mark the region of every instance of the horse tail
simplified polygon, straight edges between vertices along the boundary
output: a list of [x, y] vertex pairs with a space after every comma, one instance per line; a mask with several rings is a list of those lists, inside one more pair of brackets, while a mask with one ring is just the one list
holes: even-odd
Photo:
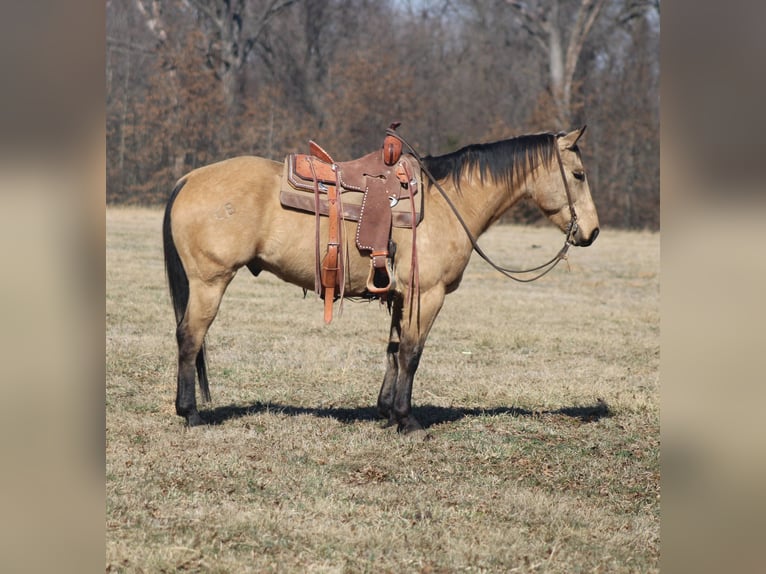
[[[173, 190], [166, 206], [163, 222], [163, 243], [165, 268], [171, 300], [176, 320], [176, 326], [180, 325], [187, 308], [189, 297], [189, 281], [173, 239], [171, 225], [171, 210], [179, 193], [186, 183], [186, 178], [179, 181]], [[204, 340], [196, 358], [196, 366], [200, 390], [204, 399], [210, 402], [210, 395], [206, 362], [206, 346]]]

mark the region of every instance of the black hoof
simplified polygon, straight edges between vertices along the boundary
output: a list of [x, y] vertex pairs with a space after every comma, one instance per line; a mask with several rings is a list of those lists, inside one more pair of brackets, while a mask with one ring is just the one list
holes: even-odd
[[405, 435], [416, 434], [420, 434], [427, 435], [423, 428], [418, 421], [411, 417], [407, 417], [404, 421], [399, 424], [398, 429], [398, 433]]
[[206, 424], [205, 420], [201, 417], [199, 413], [196, 411], [186, 416], [187, 427], [191, 427], [200, 426]]

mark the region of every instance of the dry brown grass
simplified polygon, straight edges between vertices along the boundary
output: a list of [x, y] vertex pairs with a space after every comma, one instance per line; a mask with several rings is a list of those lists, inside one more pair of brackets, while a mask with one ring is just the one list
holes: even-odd
[[[161, 211], [111, 208], [107, 212], [107, 571], [116, 572], [560, 572], [656, 572], [659, 554], [659, 234], [605, 230], [591, 248], [570, 250], [571, 272], [563, 266], [531, 286], [509, 282], [474, 257], [460, 289], [449, 297], [429, 339], [415, 382], [413, 403], [433, 440], [416, 444], [380, 427], [373, 408], [383, 374], [388, 315], [377, 303], [346, 303], [343, 314], [324, 327], [318, 299], [265, 274], [255, 280], [246, 270], [233, 281], [208, 337], [213, 402], [202, 411], [216, 424], [187, 431], [174, 413], [175, 379], [174, 325], [164, 281], [160, 235]], [[480, 243], [500, 261], [522, 265], [547, 259], [561, 244], [555, 229], [502, 226], [489, 230]]]

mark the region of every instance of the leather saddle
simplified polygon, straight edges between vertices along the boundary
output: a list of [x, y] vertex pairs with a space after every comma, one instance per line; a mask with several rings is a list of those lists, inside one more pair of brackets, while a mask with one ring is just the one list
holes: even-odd
[[[327, 253], [317, 271], [317, 291], [325, 300], [325, 321], [329, 323], [332, 315], [332, 302], [336, 296], [342, 297], [344, 283], [340, 236], [340, 219], [357, 222], [356, 247], [370, 256], [371, 264], [367, 282], [367, 289], [371, 295], [382, 297], [393, 287], [389, 266], [395, 247], [391, 241], [391, 228], [396, 227], [414, 229], [421, 220], [423, 195], [420, 191], [420, 170], [416, 159], [411, 155], [402, 153], [401, 141], [393, 135], [387, 135], [381, 149], [351, 161], [335, 162], [328, 153], [312, 140], [309, 145], [309, 154], [289, 154], [285, 160], [279, 200], [283, 206], [317, 215], [317, 227], [319, 215], [329, 217], [329, 227]], [[391, 124], [393, 130], [399, 124]], [[319, 248], [317, 242], [317, 262]]]

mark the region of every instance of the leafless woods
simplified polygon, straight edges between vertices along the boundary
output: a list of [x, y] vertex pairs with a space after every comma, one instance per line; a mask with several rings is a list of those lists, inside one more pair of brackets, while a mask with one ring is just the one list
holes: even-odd
[[[441, 154], [463, 145], [537, 131], [558, 131], [589, 124], [584, 156], [602, 223], [613, 226], [659, 228], [659, 0], [438, 0], [131, 0], [107, 3], [107, 198], [110, 203], [163, 204], [175, 179], [192, 168], [234, 155], [253, 154], [281, 160], [287, 152], [306, 149], [307, 139], [314, 138], [340, 159], [350, 159], [379, 145], [384, 129], [393, 120], [403, 121], [402, 131], [421, 153]], [[523, 205], [510, 216], [519, 222], [537, 218], [537, 210]]]

